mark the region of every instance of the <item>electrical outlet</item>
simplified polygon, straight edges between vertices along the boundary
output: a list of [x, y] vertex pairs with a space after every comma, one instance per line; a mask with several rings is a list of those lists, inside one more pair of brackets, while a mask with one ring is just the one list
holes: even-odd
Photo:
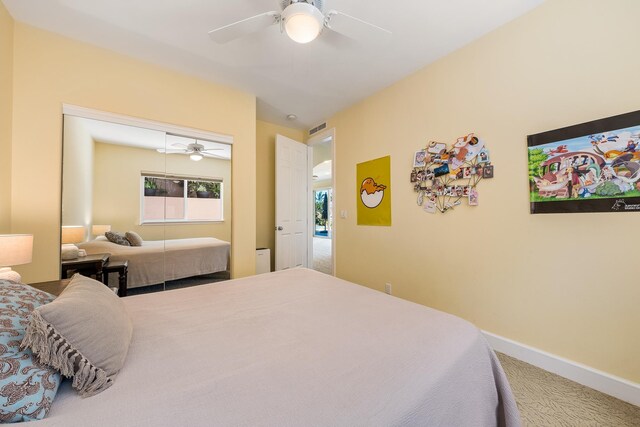
[[392, 293], [392, 285], [389, 283], [385, 283], [385, 293], [391, 295]]

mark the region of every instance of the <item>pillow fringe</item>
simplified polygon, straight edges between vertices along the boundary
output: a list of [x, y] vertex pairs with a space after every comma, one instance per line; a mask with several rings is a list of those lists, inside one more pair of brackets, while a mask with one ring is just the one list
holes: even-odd
[[31, 313], [21, 348], [29, 347], [38, 358], [41, 363], [59, 370], [62, 375], [69, 378], [73, 377], [72, 387], [79, 391], [81, 397], [90, 397], [110, 387], [113, 382], [107, 375], [105, 371], [94, 366], [46, 321], [36, 309]]

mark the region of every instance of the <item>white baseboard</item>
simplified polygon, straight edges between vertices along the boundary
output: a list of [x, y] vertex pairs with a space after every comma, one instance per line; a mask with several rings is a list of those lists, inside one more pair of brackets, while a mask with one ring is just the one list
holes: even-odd
[[640, 384], [632, 382], [627, 380], [570, 360], [552, 354], [494, 334], [486, 331], [482, 331], [486, 339], [494, 350], [528, 363], [576, 382], [637, 406], [640, 406]]

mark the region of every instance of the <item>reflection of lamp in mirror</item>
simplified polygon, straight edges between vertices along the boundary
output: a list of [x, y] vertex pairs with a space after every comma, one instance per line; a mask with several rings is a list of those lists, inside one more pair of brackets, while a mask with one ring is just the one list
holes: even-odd
[[9, 267], [30, 263], [32, 259], [33, 235], [27, 234], [16, 234], [14, 235], [0, 235], [0, 279], [5, 279], [20, 282], [21, 278], [20, 274], [14, 271]]
[[111, 225], [93, 225], [92, 228], [92, 233], [94, 236], [98, 236], [103, 235], [107, 232], [111, 231]]
[[62, 226], [61, 243], [62, 241], [61, 254], [61, 259], [64, 260], [76, 259], [79, 255], [79, 248], [73, 243], [79, 243], [84, 241], [85, 235], [85, 226]]

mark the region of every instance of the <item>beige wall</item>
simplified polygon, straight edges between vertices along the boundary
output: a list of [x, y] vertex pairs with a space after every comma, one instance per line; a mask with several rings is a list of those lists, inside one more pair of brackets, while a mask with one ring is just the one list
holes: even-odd
[[[239, 277], [253, 274], [255, 270], [256, 184], [256, 147], [255, 96], [155, 66], [106, 50], [72, 40], [16, 22], [14, 30], [14, 55], [12, 175], [12, 230], [35, 233], [33, 263], [16, 268], [27, 282], [55, 279], [59, 273], [59, 244], [62, 114], [63, 103], [230, 135], [234, 137], [234, 162], [232, 167], [234, 219], [232, 225], [232, 276]], [[36, 196], [29, 192], [31, 188], [39, 189]]]
[[13, 32], [14, 24], [13, 20], [2, 3], [0, 1], [0, 234], [6, 234], [11, 232], [11, 135], [13, 80]]
[[[640, 309], [640, 287], [637, 280], [639, 215], [602, 213], [529, 215], [526, 135], [640, 109], [640, 57], [638, 53], [640, 1], [553, 0], [473, 43], [330, 119], [329, 127], [336, 126], [337, 211], [348, 210], [348, 219], [336, 219], [337, 275], [380, 290], [390, 281], [395, 295], [458, 315], [486, 330], [636, 382], [640, 382]], [[473, 131], [486, 140], [496, 169], [495, 178], [479, 184], [480, 207], [459, 207], [450, 213], [433, 215], [423, 212], [416, 204], [416, 196], [409, 181], [413, 153], [431, 139], [451, 143], [457, 137]], [[391, 227], [356, 226], [356, 163], [391, 154], [393, 201]]]
[[304, 143], [305, 132], [298, 130], [280, 126], [262, 121], [256, 121], [256, 195], [257, 199], [256, 218], [256, 247], [271, 248], [271, 269], [274, 270], [275, 240], [275, 139], [276, 133]]
[[[156, 240], [201, 237], [214, 237], [227, 241], [231, 241], [231, 161], [209, 158], [194, 162], [184, 155], [165, 155], [152, 150], [95, 142], [93, 208], [93, 224], [110, 224], [113, 230], [124, 232], [132, 230], [138, 233], [144, 240]], [[141, 172], [153, 172], [164, 173], [165, 167], [168, 174], [195, 176], [223, 179], [223, 201], [225, 221], [214, 223], [147, 225], [140, 225], [140, 188]]]
[[313, 165], [314, 167], [323, 162], [327, 160], [332, 160], [332, 143], [327, 143], [321, 142], [323, 143], [317, 143], [312, 145], [313, 149]]
[[[312, 144], [313, 158], [313, 162], [314, 168], [325, 161], [332, 160], [333, 150], [333, 142], [321, 142], [319, 143]], [[312, 185], [314, 189], [327, 188], [332, 187], [332, 182], [331, 178], [327, 178], [329, 179], [315, 180], [313, 181]]]
[[94, 155], [94, 141], [90, 134], [83, 125], [84, 120], [77, 117], [67, 116], [64, 120], [64, 133], [62, 203], [62, 226], [77, 226], [81, 225], [85, 227], [85, 238], [90, 238], [93, 208], [94, 175], [93, 171]]

